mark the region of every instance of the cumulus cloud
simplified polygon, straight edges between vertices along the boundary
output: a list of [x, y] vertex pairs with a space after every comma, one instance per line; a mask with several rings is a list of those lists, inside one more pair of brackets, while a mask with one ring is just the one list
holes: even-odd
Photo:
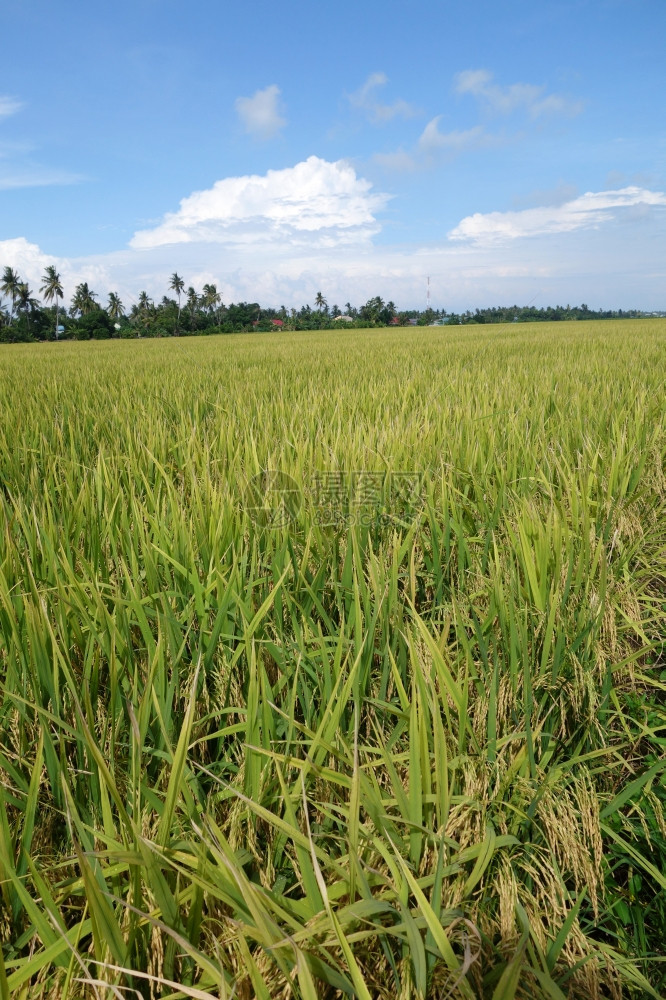
[[137, 251], [131, 248], [94, 257], [56, 258], [24, 240], [0, 241], [0, 268], [10, 263], [37, 290], [46, 264], [53, 263], [62, 275], [66, 305], [79, 281], [87, 281], [104, 303], [109, 290], [117, 291], [128, 309], [142, 288], [157, 301], [167, 292], [174, 269], [199, 291], [206, 282], [216, 283], [225, 302], [258, 301], [268, 306], [313, 304], [316, 292], [321, 289], [330, 302], [361, 304], [374, 294], [395, 301], [399, 308], [423, 306], [425, 299], [425, 276], [430, 274], [433, 305], [455, 311], [487, 305], [530, 301], [538, 294], [538, 304], [587, 301], [591, 306], [655, 309], [663, 308], [663, 290], [666, 271], [660, 259], [655, 259], [655, 245], [662, 245], [666, 231], [666, 214], [653, 207], [644, 218], [635, 219], [632, 207], [625, 211], [622, 225], [580, 229], [528, 240], [512, 239], [504, 243], [478, 243], [446, 240], [425, 244], [388, 245], [379, 242], [316, 248], [273, 244], [235, 248], [232, 254], [226, 244], [186, 243]]
[[275, 246], [285, 245], [330, 246], [367, 241], [380, 227], [374, 215], [386, 205], [389, 195], [372, 192], [370, 182], [357, 176], [352, 166], [343, 161], [331, 162], [312, 156], [305, 161], [281, 170], [270, 170], [264, 175], [248, 175], [220, 180], [211, 189], [196, 192], [182, 200], [178, 211], [167, 215], [158, 227], [137, 232], [129, 245], [138, 249], [190, 242], [208, 242], [241, 245], [269, 244]]
[[33, 281], [40, 276], [44, 268], [49, 264], [55, 263], [56, 258], [46, 254], [36, 245], [22, 237], [0, 241], [0, 250], [2, 267], [10, 266], [26, 277], [27, 281]]
[[380, 229], [378, 216], [389, 196], [377, 192], [345, 162], [332, 163], [313, 157], [288, 169], [223, 180], [209, 190], [194, 193], [153, 229], [137, 233], [130, 247], [111, 253], [75, 258], [55, 257], [25, 239], [0, 240], [0, 269], [9, 264], [37, 291], [46, 267], [53, 263], [62, 276], [66, 305], [78, 283], [86, 280], [104, 304], [109, 291], [117, 291], [128, 310], [144, 287], [157, 301], [167, 292], [174, 269], [199, 291], [205, 283], [216, 283], [224, 301], [259, 301], [268, 306], [312, 304], [320, 288], [330, 301], [360, 303], [377, 294], [405, 309], [424, 304], [426, 275], [431, 275], [434, 304], [454, 311], [502, 302], [528, 302], [539, 292], [539, 303], [587, 301], [594, 306], [662, 308], [665, 271], [655, 252], [666, 236], [666, 193], [639, 185], [578, 196], [561, 187], [552, 192], [541, 192], [542, 204], [508, 212], [469, 215], [449, 233], [431, 228], [431, 243], [393, 245], [372, 238]]
[[463, 219], [448, 235], [451, 240], [462, 241], [479, 246], [502, 244], [525, 237], [567, 232], [598, 227], [614, 218], [620, 210], [638, 207], [666, 207], [666, 194], [635, 187], [627, 187], [616, 191], [590, 192], [559, 205], [550, 205], [509, 212], [476, 213]]
[[0, 241], [0, 267], [12, 266], [35, 292], [42, 281], [45, 268], [50, 265], [55, 265], [59, 272], [65, 289], [66, 300], [71, 296], [75, 284], [87, 280], [95, 290], [107, 290], [114, 287], [113, 280], [114, 269], [117, 274], [117, 261], [122, 260], [122, 253], [111, 254], [81, 258], [67, 258], [54, 256], [43, 251], [38, 245], [22, 237]]
[[234, 105], [246, 132], [259, 139], [265, 140], [273, 138], [286, 125], [286, 121], [281, 112], [280, 89], [275, 83], [262, 90], [257, 90], [252, 97], [238, 97]]
[[375, 72], [370, 74], [362, 86], [357, 91], [347, 96], [351, 106], [364, 112], [369, 120], [374, 124], [383, 124], [397, 117], [404, 118], [416, 117], [419, 113], [419, 109], [400, 98], [391, 104], [382, 103], [377, 96], [377, 91], [388, 83], [388, 78], [384, 72]]
[[507, 115], [519, 109], [525, 110], [532, 118], [555, 114], [573, 116], [582, 112], [583, 106], [581, 100], [574, 100], [558, 94], [545, 94], [546, 87], [524, 83], [516, 83], [503, 87], [493, 82], [493, 74], [483, 69], [463, 71], [456, 76], [456, 91], [461, 94], [470, 94], [483, 102], [487, 108], [498, 114]]

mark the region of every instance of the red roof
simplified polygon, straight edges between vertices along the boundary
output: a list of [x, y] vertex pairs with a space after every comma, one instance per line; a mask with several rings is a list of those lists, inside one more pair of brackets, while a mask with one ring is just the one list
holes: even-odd
[[271, 319], [271, 322], [273, 325], [282, 327], [284, 322], [280, 319]]

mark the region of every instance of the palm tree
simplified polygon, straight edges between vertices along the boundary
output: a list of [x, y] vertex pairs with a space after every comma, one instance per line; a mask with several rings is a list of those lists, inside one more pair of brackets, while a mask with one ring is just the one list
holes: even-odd
[[119, 319], [124, 315], [124, 307], [117, 293], [111, 291], [108, 298], [107, 312], [110, 318], [117, 321]]
[[177, 295], [178, 299], [178, 312], [176, 329], [178, 329], [181, 311], [181, 295], [184, 289], [184, 280], [175, 271], [171, 277], [169, 289], [174, 291]]
[[74, 315], [78, 313], [83, 316], [97, 308], [97, 304], [95, 300], [97, 297], [96, 293], [89, 289], [87, 282], [83, 282], [76, 287], [69, 311]]
[[18, 287], [16, 299], [16, 304], [17, 312], [24, 312], [26, 316], [28, 331], [30, 330], [30, 316], [39, 306], [38, 300], [33, 297], [27, 282], [21, 282]]
[[142, 329], [147, 333], [152, 321], [152, 313], [154, 313], [154, 304], [144, 289], [139, 294], [135, 316]]
[[203, 303], [211, 315], [217, 305], [221, 303], [221, 297], [215, 284], [205, 284], [203, 287]]
[[46, 302], [52, 302], [55, 298], [56, 310], [56, 317], [55, 336], [58, 340], [59, 312], [59, 304], [58, 300], [63, 298], [63, 290], [59, 274], [58, 274], [54, 265], [48, 265], [45, 270], [43, 277], [43, 282], [40, 291]]
[[190, 317], [193, 325], [195, 315], [199, 302], [198, 296], [193, 286], [190, 286], [187, 291], [187, 305], [190, 312]]
[[327, 300], [323, 295], [321, 291], [318, 291], [315, 298], [315, 304], [318, 309], [320, 313], [327, 304]]
[[0, 284], [0, 291], [9, 296], [11, 302], [10, 323], [12, 322], [18, 296], [18, 291], [21, 284], [21, 279], [16, 271], [9, 266], [5, 266], [2, 278], [2, 284]]
[[139, 293], [138, 304], [139, 310], [144, 313], [148, 312], [152, 304], [152, 302], [145, 289]]
[[372, 323], [378, 322], [380, 318], [380, 314], [386, 306], [380, 296], [372, 298], [361, 308], [360, 313], [363, 319]]

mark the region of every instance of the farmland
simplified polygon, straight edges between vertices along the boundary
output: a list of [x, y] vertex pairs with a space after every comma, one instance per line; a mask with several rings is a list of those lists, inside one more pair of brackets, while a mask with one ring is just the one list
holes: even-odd
[[0, 349], [0, 869], [2, 900], [0, 998], [187, 997], [522, 998], [659, 997], [666, 987], [662, 948], [666, 911], [666, 411], [666, 320], [378, 330], [4, 346]]

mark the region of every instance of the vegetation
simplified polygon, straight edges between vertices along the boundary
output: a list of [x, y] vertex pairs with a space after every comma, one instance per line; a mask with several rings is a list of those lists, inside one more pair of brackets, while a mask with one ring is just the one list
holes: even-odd
[[[521, 322], [549, 322], [579, 320], [598, 320], [639, 318], [647, 316], [640, 310], [592, 310], [584, 303], [579, 306], [549, 306], [545, 307], [523, 306], [494, 307], [467, 311], [459, 315], [451, 313], [447, 317], [447, 322], [463, 324]], [[666, 314], [662, 313], [646, 314], [652, 316], [662, 316]]]
[[[358, 309], [347, 302], [343, 311], [336, 303], [330, 308], [321, 290], [316, 293], [314, 310], [308, 304], [299, 308], [263, 308], [256, 302], [225, 305], [215, 284], [205, 284], [200, 294], [191, 285], [187, 290], [184, 315], [182, 297], [185, 292], [185, 280], [175, 272], [169, 278], [168, 289], [176, 298], [165, 295], [157, 305], [144, 289], [127, 313], [117, 292], [109, 293], [106, 308], [98, 302], [98, 295], [84, 282], [75, 287], [68, 313], [61, 314], [60, 300], [65, 296], [60, 276], [52, 264], [45, 269], [40, 290], [46, 305], [41, 306], [29, 287], [10, 266], [4, 268], [0, 290], [8, 298], [5, 310], [0, 300], [0, 342], [64, 339], [96, 339], [193, 335], [254, 331], [266, 332], [279, 328], [290, 330], [335, 329], [341, 321], [360, 329], [393, 325], [461, 325], [493, 323], [630, 318], [644, 318], [642, 311], [591, 311], [585, 303], [581, 307], [561, 306], [541, 308], [512, 306], [481, 309], [458, 314], [435, 309], [398, 311], [394, 303], [375, 295]], [[98, 314], [94, 323], [87, 319], [93, 312]]]
[[[663, 388], [666, 322], [653, 320], [419, 331], [384, 330], [138, 341], [4, 347], [0, 352], [0, 785], [0, 998], [384, 998], [534, 999], [660, 997], [666, 988], [662, 933], [666, 922], [666, 661], [666, 428]], [[182, 326], [190, 315], [190, 291], [183, 290]]]

